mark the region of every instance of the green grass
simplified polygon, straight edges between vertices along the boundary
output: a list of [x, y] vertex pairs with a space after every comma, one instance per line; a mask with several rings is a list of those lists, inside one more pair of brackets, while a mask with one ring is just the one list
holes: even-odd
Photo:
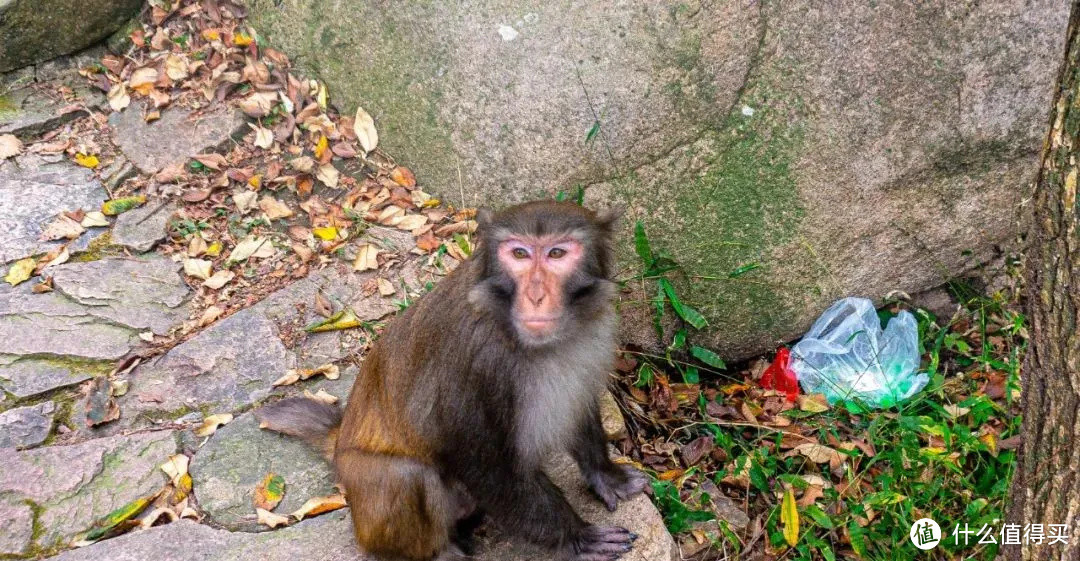
[[[963, 283], [950, 283], [951, 293], [963, 305], [952, 317], [940, 318], [898, 302], [880, 311], [883, 322], [901, 309], [909, 309], [918, 319], [922, 370], [931, 381], [918, 395], [889, 409], [856, 412], [843, 408], [785, 406], [782, 397], [759, 388], [747, 364], [726, 366], [714, 352], [686, 343], [696, 317], [678, 313], [678, 294], [665, 291], [667, 275], [678, 274], [678, 265], [667, 256], [661, 261], [640, 229], [635, 245], [645, 267], [640, 278], [657, 282], [656, 314], [674, 312], [680, 325], [664, 356], [633, 353], [639, 364], [622, 379], [625, 392], [619, 396], [641, 412], [633, 420], [632, 454], [654, 478], [653, 496], [670, 530], [685, 544], [712, 541], [690, 558], [723, 559], [752, 551], [790, 560], [841, 559], [893, 560], [922, 559], [994, 559], [999, 546], [979, 543], [977, 534], [953, 543], [956, 524], [977, 532], [987, 525], [1000, 538], [1020, 427], [1018, 404], [1020, 366], [1026, 343], [1026, 322], [1015, 301], [1002, 294], [985, 296]], [[711, 494], [721, 493], [761, 525], [756, 541], [706, 521], [717, 518]], [[943, 541], [929, 553], [918, 552], [907, 537], [914, 520], [932, 518], [942, 527]], [[789, 488], [798, 501], [799, 532], [793, 546], [784, 538], [780, 499]], [[711, 439], [714, 451], [693, 465], [685, 464], [686, 446], [702, 437]], [[828, 447], [834, 461], [818, 462], [793, 448], [807, 442]]]

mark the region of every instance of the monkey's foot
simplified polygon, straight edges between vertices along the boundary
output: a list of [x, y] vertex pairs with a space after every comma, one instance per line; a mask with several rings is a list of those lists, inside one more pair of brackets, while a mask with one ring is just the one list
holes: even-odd
[[591, 525], [584, 528], [571, 543], [571, 549], [565, 557], [569, 561], [614, 561], [632, 548], [632, 543], [638, 536], [621, 527], [604, 527]]
[[587, 476], [587, 480], [591, 490], [604, 504], [609, 511], [615, 511], [619, 500], [625, 500], [643, 491], [647, 483], [647, 479], [643, 473], [631, 467], [611, 463], [607, 469], [597, 471]]

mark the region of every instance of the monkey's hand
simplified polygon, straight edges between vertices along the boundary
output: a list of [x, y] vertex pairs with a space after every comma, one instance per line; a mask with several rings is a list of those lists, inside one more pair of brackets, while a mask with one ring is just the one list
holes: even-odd
[[587, 481], [591, 490], [609, 511], [615, 511], [619, 500], [625, 500], [643, 491], [647, 483], [647, 479], [644, 474], [634, 468], [609, 462], [607, 466], [588, 475]]
[[569, 549], [564, 557], [567, 561], [613, 561], [632, 548], [632, 543], [638, 536], [621, 527], [606, 527], [590, 525], [584, 527], [573, 539], [569, 545]]

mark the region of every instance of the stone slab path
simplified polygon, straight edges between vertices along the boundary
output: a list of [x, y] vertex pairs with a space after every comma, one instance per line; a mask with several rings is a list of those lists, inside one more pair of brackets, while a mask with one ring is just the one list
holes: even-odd
[[[346, 510], [338, 510], [273, 530], [258, 521], [252, 500], [256, 487], [271, 472], [285, 479], [285, 494], [275, 512], [292, 513], [310, 499], [335, 493], [331, 472], [323, 460], [296, 441], [259, 429], [251, 410], [266, 400], [320, 390], [345, 399], [370, 336], [364, 328], [306, 334], [304, 326], [323, 318], [313, 304], [317, 298], [351, 310], [362, 324], [391, 321], [401, 302], [424, 292], [426, 284], [437, 281], [424, 258], [409, 251], [415, 244], [409, 232], [370, 225], [345, 252], [366, 243], [393, 257], [377, 270], [358, 272], [343, 263], [324, 265], [252, 300], [252, 304], [218, 319], [196, 304], [203, 289], [185, 276], [180, 257], [154, 248], [167, 237], [179, 204], [165, 192], [102, 227], [91, 227], [67, 245], [71, 258], [47, 268], [48, 282], [0, 283], [0, 541], [0, 557], [73, 560], [363, 560], [354, 545]], [[153, 124], [143, 120], [143, 109], [135, 104], [107, 121], [120, 155], [107, 172], [93, 172], [62, 156], [29, 152], [0, 162], [0, 277], [8, 273], [15, 261], [57, 250], [61, 242], [40, 240], [47, 224], [61, 213], [98, 211], [118, 181], [187, 163], [192, 156], [229, 145], [247, 127], [241, 114], [223, 107], [195, 114], [184, 108], [167, 108]], [[556, 458], [548, 470], [588, 521], [625, 526], [642, 536], [626, 559], [667, 560], [676, 558], [674, 544], [654, 506], [642, 495], [609, 514], [590, 496], [568, 458]], [[36, 82], [9, 95], [18, 110], [0, 115], [0, 133], [12, 133], [27, 143], [71, 122], [72, 116]], [[143, 500], [160, 500], [168, 494], [185, 507], [183, 517], [161, 516], [131, 531], [79, 548], [73, 547], [97, 522]], [[484, 531], [478, 560], [547, 559], [547, 554], [503, 536], [489, 523]], [[317, 376], [291, 386], [273, 387], [273, 382], [291, 370], [327, 366], [336, 367], [337, 379]], [[226, 414], [233, 418], [208, 436], [196, 435], [206, 418]], [[72, 84], [74, 67], [38, 73], [37, 77]], [[85, 107], [102, 107], [103, 94], [78, 90]], [[183, 462], [187, 475], [176, 477], [161, 468]], [[91, 412], [108, 420], [91, 427], [85, 422]], [[625, 430], [617, 420], [612, 431]]]

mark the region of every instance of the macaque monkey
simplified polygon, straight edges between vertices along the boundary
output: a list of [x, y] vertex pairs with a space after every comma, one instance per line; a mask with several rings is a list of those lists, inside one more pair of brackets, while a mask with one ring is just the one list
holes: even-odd
[[479, 243], [474, 255], [391, 323], [366, 356], [345, 410], [304, 398], [285, 399], [256, 412], [264, 427], [302, 438], [331, 456], [337, 478], [349, 502], [357, 544], [369, 554], [414, 561], [451, 560], [470, 551], [469, 534], [486, 512], [508, 532], [553, 550], [554, 558], [570, 561], [612, 561], [630, 549], [636, 536], [624, 528], [595, 526], [581, 519], [541, 469], [543, 461], [556, 451], [570, 451], [594, 494], [612, 511], [619, 501], [641, 492], [647, 482], [642, 473], [610, 461], [596, 403], [614, 361], [616, 323], [611, 243], [612, 225], [622, 212], [598, 214], [572, 203], [530, 202], [494, 214], [479, 212]]

